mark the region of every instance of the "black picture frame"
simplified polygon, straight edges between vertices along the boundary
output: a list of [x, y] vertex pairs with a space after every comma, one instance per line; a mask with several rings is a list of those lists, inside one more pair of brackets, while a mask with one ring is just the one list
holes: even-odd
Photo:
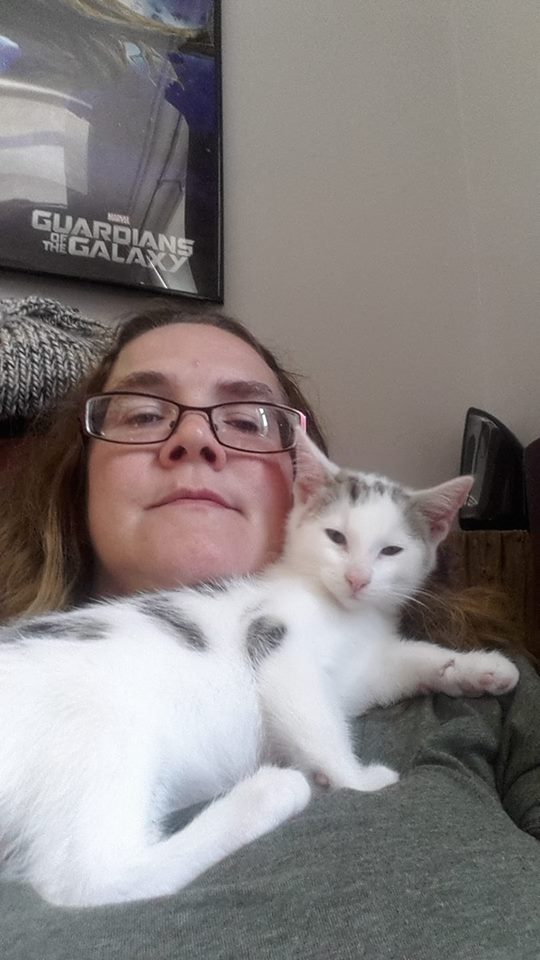
[[0, 265], [9, 268], [136, 287], [145, 291], [182, 295], [223, 302], [223, 236], [220, 0], [26, 0], [4, 4], [0, 13]]

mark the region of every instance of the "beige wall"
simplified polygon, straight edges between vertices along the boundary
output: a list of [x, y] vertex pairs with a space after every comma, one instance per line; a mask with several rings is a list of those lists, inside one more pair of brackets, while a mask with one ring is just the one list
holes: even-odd
[[[510, 425], [525, 443], [540, 434], [539, 199], [539, 85], [540, 5], [535, 0], [321, 0], [230, 0], [223, 4], [224, 98], [226, 306], [285, 356], [289, 365], [308, 374], [308, 393], [322, 409], [335, 457], [352, 465], [382, 470], [411, 483], [433, 483], [456, 471], [466, 406], [485, 405]], [[142, 301], [138, 293], [3, 272], [0, 276], [0, 295], [46, 292], [100, 316], [111, 316]]]

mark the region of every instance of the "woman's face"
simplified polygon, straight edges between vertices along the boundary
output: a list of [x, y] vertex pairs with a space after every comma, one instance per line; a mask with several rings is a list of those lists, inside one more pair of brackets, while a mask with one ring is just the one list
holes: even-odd
[[[123, 445], [95, 440], [90, 441], [88, 468], [88, 527], [96, 561], [96, 594], [127, 594], [141, 589], [168, 588], [216, 577], [256, 572], [280, 553], [285, 518], [291, 504], [292, 466], [289, 453], [262, 455], [233, 451], [218, 444], [204, 414], [186, 411], [171, 438], [156, 445]], [[186, 405], [204, 406], [230, 400], [249, 399], [285, 402], [277, 378], [251, 346], [236, 336], [211, 326], [192, 324], [172, 324], [146, 332], [123, 348], [110, 374], [103, 390], [126, 389], [162, 396]], [[221, 503], [208, 499], [213, 494]]]

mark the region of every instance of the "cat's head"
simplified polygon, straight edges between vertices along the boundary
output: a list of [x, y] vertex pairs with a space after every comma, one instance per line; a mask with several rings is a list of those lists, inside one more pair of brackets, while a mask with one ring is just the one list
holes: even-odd
[[283, 558], [286, 564], [308, 576], [321, 585], [343, 606], [349, 609], [369, 605], [386, 610], [395, 610], [418, 591], [435, 564], [437, 546], [445, 538], [458, 511], [465, 501], [473, 482], [472, 476], [459, 477], [429, 489], [411, 490], [378, 475], [345, 470], [328, 460], [308, 438], [303, 435], [298, 439], [293, 507], [288, 520]]

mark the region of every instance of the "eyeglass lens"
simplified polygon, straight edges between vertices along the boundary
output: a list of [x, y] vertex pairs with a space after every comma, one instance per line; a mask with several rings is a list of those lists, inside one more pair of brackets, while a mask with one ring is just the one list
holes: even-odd
[[[178, 409], [174, 404], [162, 399], [138, 395], [115, 395], [90, 398], [87, 408], [87, 426], [91, 434], [113, 441], [127, 443], [151, 443], [166, 439], [174, 429], [178, 418]], [[300, 420], [295, 412], [264, 404], [243, 402], [236, 404], [219, 405], [211, 410], [210, 414], [213, 427], [218, 440], [224, 445], [247, 451], [269, 452], [283, 450], [294, 445], [294, 428]]]

